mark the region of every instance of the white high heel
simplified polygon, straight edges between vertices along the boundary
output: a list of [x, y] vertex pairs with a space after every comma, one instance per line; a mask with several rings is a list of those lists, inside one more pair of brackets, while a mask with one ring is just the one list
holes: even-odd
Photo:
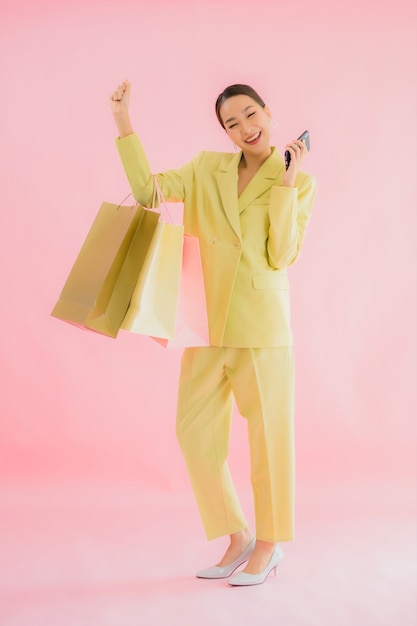
[[262, 584], [266, 579], [270, 572], [273, 570], [276, 576], [276, 568], [278, 564], [283, 558], [283, 553], [282, 548], [278, 545], [276, 545], [269, 562], [265, 569], [258, 574], [251, 574], [244, 572], [239, 572], [228, 581], [228, 584], [234, 586], [245, 586]]
[[244, 551], [233, 562], [228, 565], [224, 566], [215, 566], [204, 569], [196, 573], [196, 577], [200, 578], [211, 579], [215, 579], [226, 578], [230, 576], [237, 568], [248, 560], [254, 549], [256, 541], [256, 538], [253, 538]]

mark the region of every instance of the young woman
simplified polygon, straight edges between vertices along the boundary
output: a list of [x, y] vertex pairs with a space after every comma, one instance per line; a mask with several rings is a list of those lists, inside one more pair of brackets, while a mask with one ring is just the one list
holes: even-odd
[[[293, 429], [294, 395], [294, 370], [287, 269], [299, 255], [315, 194], [315, 179], [299, 169], [308, 151], [303, 141], [294, 140], [286, 146], [291, 158], [288, 170], [276, 148], [270, 146], [270, 111], [258, 94], [248, 85], [232, 85], [222, 92], [216, 102], [217, 119], [239, 151], [235, 153], [202, 152], [185, 166], [156, 175], [166, 201], [184, 202], [184, 231], [199, 238], [208, 310], [210, 347], [185, 348], [182, 358], [177, 411], [177, 433], [208, 539], [230, 535], [230, 545], [218, 564], [196, 573], [199, 578], [227, 578], [245, 562], [245, 568], [228, 580], [231, 586], [261, 584], [282, 558], [279, 542], [293, 539], [294, 452]], [[146, 156], [129, 118], [130, 84], [125, 80], [111, 95], [111, 106], [119, 135], [116, 143], [134, 198], [144, 206], [150, 206], [154, 183]], [[233, 397], [242, 416], [247, 419], [256, 526], [256, 538], [250, 529], [238, 501], [227, 463]]]

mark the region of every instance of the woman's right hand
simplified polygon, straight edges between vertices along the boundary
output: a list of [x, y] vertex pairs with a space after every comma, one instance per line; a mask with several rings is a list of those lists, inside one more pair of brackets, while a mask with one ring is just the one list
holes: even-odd
[[129, 115], [129, 108], [131, 88], [130, 82], [128, 80], [124, 80], [113, 92], [110, 98], [110, 105], [119, 133], [119, 137], [122, 138], [133, 133], [133, 129], [131, 123]]
[[110, 98], [110, 104], [112, 111], [114, 115], [128, 114], [130, 100], [131, 86], [128, 80], [125, 80], [115, 89]]

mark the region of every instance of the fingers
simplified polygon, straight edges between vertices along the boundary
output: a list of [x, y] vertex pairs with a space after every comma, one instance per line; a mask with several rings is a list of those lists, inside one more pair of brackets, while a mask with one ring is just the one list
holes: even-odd
[[113, 93], [112, 92], [111, 99], [114, 101], [121, 101], [122, 98], [126, 90], [123, 83], [122, 85], [119, 85]]
[[305, 142], [297, 139], [290, 143], [286, 146], [287, 149], [292, 150], [293, 154], [307, 153], [307, 148]]
[[129, 96], [130, 92], [131, 86], [128, 80], [125, 80], [115, 89], [111, 96], [111, 100], [116, 101], [114, 102], [121, 101], [124, 96]]
[[301, 162], [305, 157], [307, 153], [307, 148], [305, 142], [297, 139], [286, 145], [286, 149], [290, 152], [291, 157], [291, 161], [295, 160]]

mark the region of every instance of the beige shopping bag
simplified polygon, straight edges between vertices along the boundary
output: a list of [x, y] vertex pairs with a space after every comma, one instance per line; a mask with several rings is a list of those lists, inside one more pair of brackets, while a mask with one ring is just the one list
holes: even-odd
[[158, 343], [167, 348], [202, 346], [210, 346], [206, 299], [199, 243], [199, 238], [185, 234], [184, 237], [178, 301], [174, 335], [172, 339], [153, 337]]
[[176, 323], [183, 244], [184, 229], [182, 225], [170, 224], [162, 221], [158, 223], [154, 239], [146, 261], [135, 288], [121, 328], [130, 332], [169, 339], [174, 337]]

